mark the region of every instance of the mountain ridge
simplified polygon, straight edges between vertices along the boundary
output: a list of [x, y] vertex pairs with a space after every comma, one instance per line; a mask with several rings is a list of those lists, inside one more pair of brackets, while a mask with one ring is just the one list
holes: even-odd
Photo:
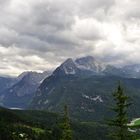
[[1, 105], [2, 105], [9, 108], [9, 107], [15, 108], [13, 107], [20, 108], [24, 108], [26, 107], [33, 96], [37, 88], [40, 84], [49, 74], [48, 72], [39, 73], [31, 71], [29, 71], [21, 74], [16, 78], [16, 82], [12, 85], [1, 92]]
[[[62, 89], [63, 85], [63, 81], [64, 79], [67, 84], [71, 81], [75, 81], [77, 79], [83, 80], [83, 78], [98, 77], [100, 77], [104, 79], [104, 77], [116, 77], [125, 78], [129, 78], [134, 79], [132, 78], [139, 79], [140, 77], [140, 66], [135, 64], [135, 68], [134, 70], [134, 65], [130, 65], [119, 68], [118, 68], [114, 66], [105, 64], [91, 56], [85, 56], [87, 57], [77, 58], [75, 59], [69, 58], [65, 61], [52, 72], [51, 74], [46, 72], [42, 73], [34, 72], [31, 71], [25, 72], [19, 75], [16, 79], [14, 84], [9, 86], [9, 87], [4, 89], [0, 94], [0, 101], [1, 105], [5, 105], [7, 107], [26, 108], [29, 106], [30, 102], [36, 98], [36, 96], [39, 98], [44, 98], [40, 96], [42, 96], [46, 94], [51, 94], [55, 91], [56, 93], [55, 89], [56, 85], [63, 93], [66, 89]], [[86, 95], [92, 99], [95, 99], [97, 96], [99, 102], [99, 98], [98, 95], [94, 96]], [[47, 104], [49, 100], [45, 99], [45, 103]], [[54, 95], [58, 98], [59, 99], [58, 95]], [[42, 78], [40, 80], [40, 73]]]
[[[84, 75], [82, 74], [89, 75], [110, 75], [132, 78], [140, 78], [140, 64], [130, 65], [126, 65], [122, 67], [117, 67], [113, 65], [107, 64], [104, 63], [98, 60], [97, 60], [92, 56], [87, 56], [85, 57], [77, 58], [75, 59], [69, 58], [65, 61], [59, 66], [54, 70], [53, 74], [56, 75], [77, 75]], [[135, 70], [134, 68], [135, 65]]]
[[[139, 86], [140, 82], [140, 78], [134, 78], [133, 75], [126, 74], [123, 68], [116, 68], [115, 66], [107, 65], [100, 63], [97, 64], [97, 61], [93, 57], [89, 57], [80, 58], [75, 60], [71, 59], [68, 59], [58, 67], [56, 69], [51, 76], [47, 77], [43, 82], [38, 88], [34, 97], [29, 107], [31, 109], [46, 109], [50, 111], [62, 111], [63, 106], [66, 102], [70, 106], [70, 110], [72, 114], [72, 117], [80, 119], [86, 119], [90, 120], [95, 119], [103, 119], [101, 116], [107, 115], [107, 108], [111, 100], [111, 94], [114, 88], [114, 91], [118, 81], [122, 81], [126, 86], [128, 93], [136, 102], [135, 107], [139, 106], [138, 99], [140, 99], [139, 92], [140, 94]], [[136, 91], [138, 93], [132, 93]]]

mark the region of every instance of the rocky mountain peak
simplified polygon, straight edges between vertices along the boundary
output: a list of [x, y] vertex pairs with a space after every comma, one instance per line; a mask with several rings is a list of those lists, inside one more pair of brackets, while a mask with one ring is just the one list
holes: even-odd
[[90, 56], [86, 56], [86, 57], [79, 58], [75, 60], [75, 61], [77, 65], [80, 69], [83, 69], [95, 72], [99, 73], [100, 72], [104, 70], [106, 66], [104, 66], [106, 65], [102, 63], [94, 58], [95, 57]]
[[72, 60], [74, 59], [68, 58], [65, 62], [60, 65], [54, 72], [53, 74], [58, 75], [72, 75], [77, 73], [77, 67], [74, 61]]
[[94, 58], [95, 57], [89, 56], [85, 56], [87, 57], [82, 57], [75, 60], [74, 60], [71, 58], [69, 58], [57, 68], [54, 72], [55, 75], [62, 75], [64, 74], [69, 75], [67, 74], [72, 75], [82, 73], [89, 71], [91, 74], [93, 71], [94, 75], [96, 72], [97, 74], [103, 71], [104, 70], [106, 66], [102, 63]]

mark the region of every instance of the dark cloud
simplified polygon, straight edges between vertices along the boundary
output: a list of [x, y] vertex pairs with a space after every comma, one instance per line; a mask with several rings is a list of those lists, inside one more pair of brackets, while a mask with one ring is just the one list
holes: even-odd
[[[52, 69], [59, 65], [64, 60], [69, 57], [78, 57], [86, 55], [92, 55], [108, 63], [112, 63], [116, 65], [122, 65], [127, 63], [130, 59], [132, 63], [137, 62], [140, 57], [139, 50], [140, 23], [140, 19], [139, 0], [131, 1], [133, 0], [116, 1], [118, 0], [73, 0], [69, 1], [63, 0], [41, 0], [37, 1], [31, 0], [26, 1], [20, 0], [0, 0], [0, 10], [1, 8], [0, 17], [0, 60], [1, 58], [0, 66], [1, 64], [0, 73], [5, 74], [15, 75], [25, 70], [43, 70]], [[131, 57], [132, 53], [135, 57], [133, 58]]]
[[83, 15], [88, 16], [93, 16], [94, 14], [95, 13], [100, 10], [101, 10], [102, 8], [103, 12], [107, 12], [110, 8], [111, 6], [115, 4], [115, 0], [106, 0], [108, 1], [104, 0], [85, 0], [87, 1], [83, 0], [81, 0], [79, 1], [80, 5], [80, 11], [79, 11], [81, 14], [81, 16], [85, 16]]

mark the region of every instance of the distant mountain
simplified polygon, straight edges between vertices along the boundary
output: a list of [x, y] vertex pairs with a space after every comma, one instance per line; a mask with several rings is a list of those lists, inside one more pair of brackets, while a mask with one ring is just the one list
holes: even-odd
[[104, 73], [108, 75], [115, 75], [128, 78], [134, 78], [139, 79], [140, 77], [140, 64], [134, 64], [130, 65], [127, 65], [120, 68], [117, 68], [113, 66], [107, 65], [106, 69], [105, 69]]
[[14, 85], [16, 83], [17, 79], [12, 77], [0, 77], [0, 106], [1, 104], [2, 99], [3, 101], [4, 95], [1, 94], [7, 89]]
[[75, 60], [71, 59], [68, 59], [58, 67], [56, 69], [51, 76], [45, 79], [38, 89], [29, 107], [32, 109], [46, 109], [52, 111], [60, 111], [61, 113], [64, 104], [69, 104], [70, 112], [72, 117], [84, 120], [101, 120], [109, 114], [108, 110], [108, 106], [112, 103], [112, 99], [111, 95], [120, 79], [125, 86], [126, 92], [129, 96], [131, 96], [134, 101], [134, 110], [130, 111], [130, 114], [135, 116], [140, 115], [139, 110], [140, 102], [139, 104], [140, 96], [140, 79], [132, 78], [135, 75], [129, 75], [124, 68], [117, 68], [113, 66], [109, 65], [102, 64], [101, 62], [97, 61], [92, 57], [88, 56], [89, 57], [80, 58]]
[[1, 92], [1, 99], [2, 97], [1, 101], [2, 105], [6, 107], [12, 107], [25, 108], [31, 99], [33, 97], [36, 90], [41, 83], [46, 77], [50, 75], [50, 73], [46, 72], [41, 73], [33, 72], [25, 72], [23, 73], [16, 78], [17, 82], [8, 88], [7, 88]]
[[124, 68], [118, 68], [114, 66], [110, 65], [107, 65], [104, 71], [103, 72], [104, 75], [113, 76], [117, 76], [129, 78], [133, 78], [132, 77], [128, 77], [130, 76], [126, 73], [125, 72], [123, 69]]
[[95, 57], [89, 56], [85, 57], [83, 57], [75, 60], [75, 62], [78, 68], [82, 70], [84, 70], [91, 71], [96, 73], [100, 73], [104, 71], [106, 67], [106, 65], [102, 63], [101, 62], [96, 60], [96, 59], [93, 58]]
[[128, 77], [139, 78], [140, 78], [140, 64], [135, 64], [133, 65], [128, 65], [123, 67], [125, 73], [127, 73]]
[[17, 80], [15, 79], [17, 78], [9, 77], [0, 77], [0, 93], [6, 89], [10, 87], [15, 84]]

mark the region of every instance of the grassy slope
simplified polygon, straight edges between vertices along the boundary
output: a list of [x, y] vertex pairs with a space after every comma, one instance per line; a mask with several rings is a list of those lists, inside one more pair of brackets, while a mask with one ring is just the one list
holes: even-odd
[[134, 120], [134, 125], [140, 126], [140, 119], [139, 119], [135, 121]]
[[140, 129], [140, 118], [135, 118], [137, 119], [133, 119], [130, 124], [128, 124], [129, 127], [132, 132], [134, 132], [135, 135], [137, 139], [135, 140], [140, 140], [139, 137], [140, 139], [139, 127]]

